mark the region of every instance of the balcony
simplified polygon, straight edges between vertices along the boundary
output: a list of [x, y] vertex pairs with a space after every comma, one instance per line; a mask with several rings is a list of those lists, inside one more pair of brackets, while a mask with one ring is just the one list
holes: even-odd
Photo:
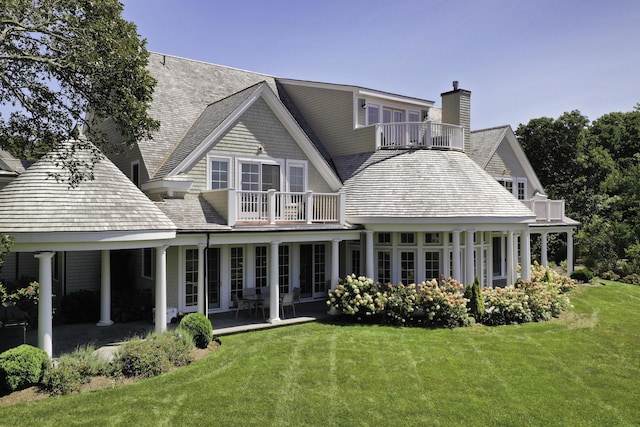
[[461, 126], [428, 121], [426, 122], [413, 122], [376, 124], [376, 149], [409, 149], [418, 148], [431, 149], [454, 150], [463, 151], [464, 147], [464, 132]]
[[565, 214], [565, 200], [549, 200], [544, 196], [540, 196], [529, 200], [522, 200], [522, 203], [530, 209], [536, 216], [536, 222], [556, 222], [563, 221]]
[[226, 214], [229, 225], [257, 225], [266, 224], [270, 225], [283, 224], [308, 224], [329, 223], [344, 224], [344, 193], [315, 193], [311, 191], [303, 193], [279, 192], [275, 190], [261, 191], [243, 191], [230, 189], [228, 190], [227, 211], [221, 213]]

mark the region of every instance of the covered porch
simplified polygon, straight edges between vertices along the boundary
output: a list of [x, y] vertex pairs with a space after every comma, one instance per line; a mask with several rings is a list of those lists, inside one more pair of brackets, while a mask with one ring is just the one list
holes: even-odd
[[[62, 354], [70, 353], [80, 346], [93, 345], [97, 348], [106, 347], [114, 347], [135, 336], [144, 336], [155, 330], [154, 322], [150, 319], [146, 321], [115, 323], [107, 328], [98, 326], [94, 323], [70, 324], [53, 326], [53, 357], [58, 357]], [[259, 316], [253, 316], [246, 312], [240, 312], [236, 320], [235, 312], [223, 312], [208, 315], [213, 327], [214, 335], [218, 337], [232, 334], [241, 333], [276, 327], [290, 326], [298, 324], [312, 322], [328, 318], [326, 301], [319, 301], [296, 303], [296, 317], [293, 317], [287, 310], [287, 317], [277, 324], [271, 323]], [[28, 330], [26, 337], [27, 344], [37, 346], [38, 340], [38, 331], [36, 327]], [[177, 323], [168, 325], [169, 328], [176, 327]]]

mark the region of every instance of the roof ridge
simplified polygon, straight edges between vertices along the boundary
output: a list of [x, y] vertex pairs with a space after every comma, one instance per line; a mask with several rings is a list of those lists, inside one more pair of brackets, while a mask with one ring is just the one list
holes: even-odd
[[169, 54], [151, 51], [149, 53], [154, 54], [181, 60], [198, 63], [205, 65], [210, 65], [225, 68], [232, 70], [239, 71], [272, 78], [276, 79], [276, 76], [270, 74], [238, 68], [206, 61], [189, 58], [183, 57], [176, 55]]
[[482, 132], [484, 132], [494, 130], [503, 129], [511, 126], [507, 124], [505, 125], [500, 125], [482, 129], [472, 130], [471, 133]]

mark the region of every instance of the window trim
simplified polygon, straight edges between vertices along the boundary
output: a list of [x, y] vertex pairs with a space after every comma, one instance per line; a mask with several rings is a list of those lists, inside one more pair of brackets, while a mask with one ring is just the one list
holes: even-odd
[[[208, 154], [206, 162], [206, 186], [207, 190], [226, 190], [234, 188], [233, 183], [233, 164], [232, 157], [226, 156], [214, 155]], [[227, 163], [228, 170], [227, 183], [227, 187], [223, 188], [215, 189], [212, 188], [212, 182], [211, 178], [212, 170], [212, 161], [222, 161]]]
[[236, 158], [236, 164], [235, 177], [237, 185], [237, 190], [242, 190], [242, 164], [258, 164], [260, 167], [260, 177], [261, 179], [260, 186], [262, 186], [262, 164], [275, 165], [279, 166], [279, 184], [280, 188], [275, 191], [282, 191], [283, 185], [285, 185], [285, 179], [284, 172], [286, 167], [284, 159], [264, 158]]
[[291, 174], [290, 169], [293, 167], [301, 167], [303, 170], [303, 191], [301, 192], [306, 192], [308, 188], [308, 161], [304, 160], [292, 160], [288, 159], [285, 161], [286, 169], [286, 192], [292, 192], [290, 188], [291, 183], [290, 180]]

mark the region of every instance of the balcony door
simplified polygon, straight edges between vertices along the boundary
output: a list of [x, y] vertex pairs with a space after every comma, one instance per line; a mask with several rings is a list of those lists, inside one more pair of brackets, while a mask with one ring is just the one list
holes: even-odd
[[256, 220], [265, 220], [268, 215], [268, 201], [265, 194], [258, 194], [258, 192], [265, 192], [272, 189], [280, 192], [280, 165], [276, 163], [244, 162], [240, 164], [240, 187], [242, 191], [253, 192], [257, 193], [243, 194], [241, 198], [241, 211], [244, 216], [248, 214]]

